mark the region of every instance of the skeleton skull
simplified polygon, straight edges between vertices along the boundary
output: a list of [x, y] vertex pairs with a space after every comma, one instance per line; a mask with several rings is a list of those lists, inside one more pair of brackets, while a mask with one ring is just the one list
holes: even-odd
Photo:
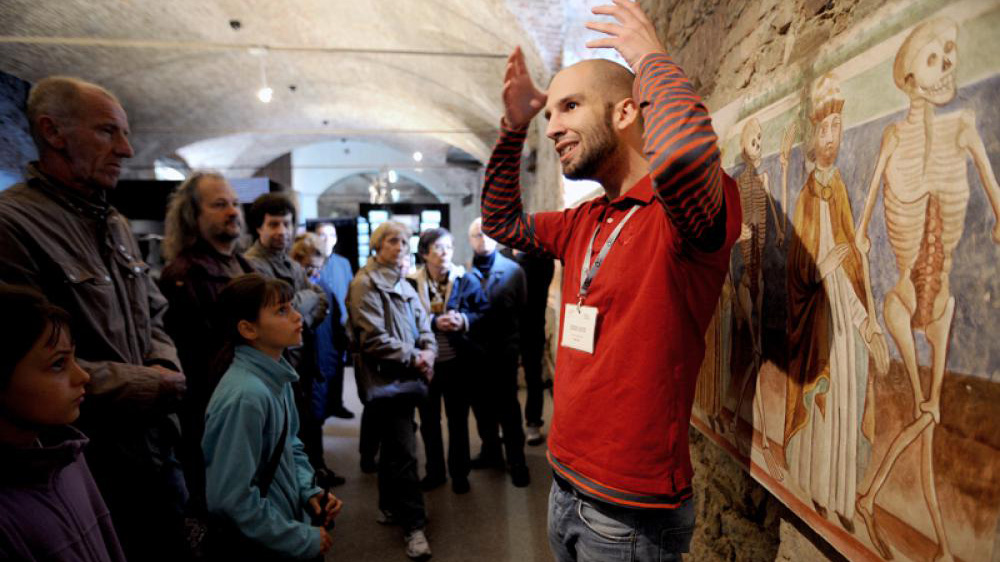
[[741, 146], [745, 159], [749, 162], [755, 162], [761, 159], [761, 154], [762, 130], [758, 120], [752, 117], [746, 124], [741, 134]]
[[957, 37], [957, 26], [948, 19], [938, 18], [924, 23], [917, 27], [904, 42], [897, 56], [894, 67], [894, 76], [897, 86], [912, 97], [923, 98], [936, 105], [942, 105], [952, 100], [956, 96], [955, 69], [958, 60]]

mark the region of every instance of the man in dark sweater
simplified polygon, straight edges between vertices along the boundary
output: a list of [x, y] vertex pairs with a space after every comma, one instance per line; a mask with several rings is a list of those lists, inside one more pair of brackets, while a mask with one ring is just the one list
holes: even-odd
[[168, 262], [161, 275], [160, 288], [170, 304], [164, 320], [166, 330], [175, 341], [183, 368], [188, 377], [188, 392], [183, 401], [181, 412], [183, 431], [181, 457], [194, 506], [201, 509], [204, 497], [204, 468], [201, 449], [205, 412], [213, 387], [225, 366], [216, 365], [216, 356], [222, 345], [222, 331], [215, 324], [214, 306], [219, 293], [232, 278], [255, 270], [236, 250], [236, 243], [242, 232], [243, 220], [237, 195], [222, 175], [210, 172], [200, 172], [192, 175], [178, 187], [172, 197], [167, 211], [163, 249], [164, 257]]

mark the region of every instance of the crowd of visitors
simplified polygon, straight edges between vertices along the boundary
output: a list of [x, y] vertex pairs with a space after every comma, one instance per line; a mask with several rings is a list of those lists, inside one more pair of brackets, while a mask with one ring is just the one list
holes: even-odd
[[[224, 175], [196, 171], [176, 188], [165, 211], [164, 267], [156, 281], [125, 218], [107, 202], [124, 160], [132, 155], [127, 118], [115, 96], [99, 86], [73, 78], [55, 77], [40, 81], [31, 92], [28, 114], [39, 152], [25, 182], [0, 194], [0, 302], [25, 324], [4, 321], [5, 346], [0, 381], [0, 445], [14, 462], [0, 469], [0, 503], [31, 516], [3, 518], [0, 554], [21, 559], [134, 560], [318, 559], [332, 547], [330, 526], [343, 505], [329, 490], [345, 481], [326, 465], [321, 428], [327, 417], [353, 418], [343, 404], [344, 370], [351, 355], [364, 409], [363, 469], [378, 473], [380, 521], [403, 527], [406, 553], [416, 560], [430, 557], [422, 492], [451, 480], [455, 493], [469, 492], [470, 453], [468, 419], [471, 405], [479, 422], [488, 466], [504, 468], [498, 429], [502, 425], [513, 484], [528, 485], [516, 390], [518, 325], [526, 287], [521, 267], [496, 252], [496, 243], [475, 230], [476, 258], [468, 271], [452, 262], [454, 240], [443, 227], [422, 233], [419, 268], [408, 275], [410, 230], [400, 222], [383, 222], [371, 236], [371, 259], [355, 275], [348, 260], [334, 253], [337, 229], [328, 221], [296, 237], [296, 207], [285, 194], [268, 193], [251, 202], [245, 221], [240, 200]], [[428, 461], [423, 479], [418, 476], [415, 423], [417, 408]], [[57, 536], [46, 534], [46, 525], [62, 520], [80, 521]], [[447, 466], [441, 425], [442, 398], [449, 425]], [[24, 486], [44, 485], [47, 497], [24, 492]], [[502, 333], [502, 346], [489, 341]]]

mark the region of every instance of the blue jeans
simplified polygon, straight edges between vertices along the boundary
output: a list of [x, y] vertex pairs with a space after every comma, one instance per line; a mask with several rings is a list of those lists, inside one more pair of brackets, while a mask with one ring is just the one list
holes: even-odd
[[693, 501], [690, 497], [676, 509], [636, 509], [622, 508], [587, 498], [562, 482], [554, 481], [550, 490], [548, 520], [548, 535], [551, 548], [558, 562], [660, 562], [681, 561], [681, 553], [688, 552], [694, 528], [695, 517]]

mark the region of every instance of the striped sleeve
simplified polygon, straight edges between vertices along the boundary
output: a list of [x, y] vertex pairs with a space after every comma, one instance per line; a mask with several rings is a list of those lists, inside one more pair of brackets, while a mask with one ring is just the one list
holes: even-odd
[[539, 213], [531, 215], [524, 212], [520, 193], [520, 160], [522, 148], [526, 137], [526, 130], [512, 130], [502, 124], [501, 133], [487, 167], [482, 195], [482, 211], [483, 231], [490, 237], [507, 246], [535, 254], [558, 258], [560, 253], [551, 244], [547, 244], [543, 236], [539, 236], [537, 220], [544, 223], [559, 219], [554, 216], [561, 213]]
[[714, 251], [723, 245], [725, 234], [725, 210], [720, 152], [707, 110], [681, 69], [665, 54], [654, 54], [646, 57], [641, 63], [635, 84], [634, 96], [642, 108], [644, 123], [644, 153], [649, 162], [656, 195], [681, 237], [702, 251]]

